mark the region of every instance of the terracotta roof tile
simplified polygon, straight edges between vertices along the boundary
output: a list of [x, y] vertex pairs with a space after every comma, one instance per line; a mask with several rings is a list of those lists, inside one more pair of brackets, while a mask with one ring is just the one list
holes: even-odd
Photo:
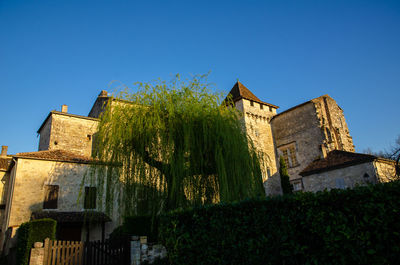
[[229, 93], [228, 95], [231, 95], [234, 102], [243, 98], [245, 99], [254, 101], [260, 103], [276, 108], [278, 108], [279, 107], [262, 101], [257, 97], [246, 87], [241, 83], [238, 80]]
[[64, 161], [69, 162], [90, 162], [91, 158], [89, 157], [74, 153], [69, 151], [61, 150], [47, 150], [45, 151], [30, 152], [24, 153], [17, 153], [16, 157], [34, 158], [48, 160]]
[[309, 164], [299, 175], [305, 176], [313, 174], [320, 172], [332, 170], [371, 161], [379, 158], [372, 155], [357, 153], [350, 152], [338, 150], [334, 150], [329, 152], [326, 158], [316, 160]]

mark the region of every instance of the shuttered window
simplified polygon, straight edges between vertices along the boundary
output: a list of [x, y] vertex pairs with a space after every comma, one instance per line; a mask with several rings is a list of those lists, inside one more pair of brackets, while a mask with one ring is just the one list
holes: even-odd
[[95, 209], [96, 207], [96, 187], [85, 187], [85, 191], [84, 206], [85, 209]]
[[45, 196], [43, 205], [43, 209], [57, 209], [58, 207], [58, 200], [59, 186], [57, 185], [46, 185], [45, 188]]

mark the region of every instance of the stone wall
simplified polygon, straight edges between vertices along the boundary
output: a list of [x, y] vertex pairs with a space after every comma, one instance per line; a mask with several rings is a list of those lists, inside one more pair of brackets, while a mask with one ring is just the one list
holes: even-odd
[[323, 145], [326, 153], [333, 150], [341, 150], [345, 151], [354, 152], [355, 151], [352, 138], [349, 133], [348, 127], [344, 117], [343, 111], [332, 98], [327, 95], [325, 95], [312, 100], [315, 106], [316, 111], [319, 122], [319, 126], [324, 137]]
[[277, 170], [276, 158], [274, 144], [270, 122], [271, 118], [276, 114], [276, 108], [256, 102], [252, 102], [246, 99], [241, 99], [235, 103], [235, 107], [243, 113], [243, 118], [246, 130], [253, 142], [256, 148], [264, 153], [266, 158], [266, 164], [263, 168], [263, 180], [265, 189], [267, 195], [281, 194], [280, 179]]
[[39, 148], [37, 149], [40, 151], [45, 150], [49, 150], [50, 139], [51, 133], [52, 115], [50, 115], [50, 117], [46, 120], [44, 125], [43, 126], [40, 130]]
[[332, 170], [310, 175], [303, 177], [304, 191], [308, 191], [313, 192], [321, 191], [325, 189], [330, 190], [336, 188], [352, 188], [358, 185], [364, 185], [377, 182], [376, 173], [375, 169], [374, 162], [369, 162], [360, 164]]
[[378, 158], [374, 163], [376, 170], [377, 174], [377, 178], [379, 182], [386, 182], [395, 180], [400, 178], [400, 176], [396, 176], [395, 163], [394, 161]]
[[[7, 202], [11, 207], [9, 210], [9, 220], [8, 225], [3, 223], [2, 231], [6, 231], [10, 227], [18, 227], [21, 223], [29, 221], [33, 212], [43, 210], [43, 203], [45, 196], [45, 185], [59, 185], [57, 209], [52, 209], [47, 211], [83, 211], [84, 193], [78, 203], [78, 198], [81, 190], [83, 178], [87, 172], [88, 168], [88, 164], [65, 162], [49, 161], [43, 160], [18, 158], [17, 164], [13, 168], [15, 175], [15, 180], [12, 202]], [[101, 225], [92, 225], [90, 233], [90, 240], [97, 240], [101, 239]], [[106, 239], [118, 222], [118, 212], [115, 215], [111, 217], [114, 221], [106, 223], [105, 230]], [[83, 186], [96, 186], [88, 180]], [[85, 238], [85, 228], [83, 228], [82, 237]]]
[[291, 147], [295, 149], [296, 162], [290, 163], [289, 161], [288, 170], [291, 181], [302, 177], [299, 174], [307, 165], [317, 158], [322, 157], [321, 145], [323, 141], [323, 136], [320, 129], [315, 107], [312, 102], [308, 102], [298, 107], [280, 114], [274, 117], [271, 122], [278, 157], [283, 155], [283, 151]]
[[286, 111], [275, 116], [271, 121], [273, 134], [278, 156], [284, 155], [284, 152], [289, 152], [289, 158], [291, 151], [296, 153], [294, 163], [289, 159], [288, 171], [290, 176], [291, 181], [302, 178], [299, 174], [306, 166], [316, 159], [325, 157], [328, 152], [334, 150], [341, 150], [354, 152], [354, 145], [346, 122], [344, 116], [343, 111], [331, 97], [325, 95], [294, 107]]
[[87, 156], [91, 156], [92, 148], [93, 136], [97, 131], [98, 119], [87, 117], [74, 115], [58, 112], [52, 112], [51, 117], [47, 120], [45, 125], [40, 132], [40, 138], [39, 151], [44, 150], [66, 150]]

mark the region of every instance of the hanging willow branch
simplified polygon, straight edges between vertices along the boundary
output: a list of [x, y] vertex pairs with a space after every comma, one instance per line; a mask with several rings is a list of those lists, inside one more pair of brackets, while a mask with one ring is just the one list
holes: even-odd
[[240, 113], [234, 108], [227, 106], [226, 102], [222, 103], [222, 94], [212, 93], [208, 88], [205, 76], [196, 76], [190, 80], [182, 81], [178, 76], [169, 83], [162, 81], [150, 83], [137, 83], [137, 92], [123, 91], [108, 102], [106, 111], [102, 114], [98, 132], [95, 137], [95, 145], [94, 156], [99, 163], [93, 167], [99, 192], [105, 197], [105, 209], [108, 213], [117, 206], [124, 216], [130, 215], [157, 214], [177, 208], [210, 203], [226, 202], [264, 195], [261, 177], [260, 162], [263, 158], [256, 151], [243, 129], [243, 124], [240, 120]]

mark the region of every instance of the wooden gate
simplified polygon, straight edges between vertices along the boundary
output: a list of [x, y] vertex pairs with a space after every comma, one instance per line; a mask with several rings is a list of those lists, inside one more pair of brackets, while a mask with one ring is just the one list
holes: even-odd
[[84, 260], [84, 265], [130, 265], [130, 242], [126, 240], [107, 240], [103, 242], [99, 241], [89, 242], [85, 243]]
[[44, 245], [44, 265], [83, 265], [83, 261], [84, 245], [81, 241], [65, 241], [51, 240], [47, 238]]
[[84, 243], [79, 241], [65, 241], [45, 239], [44, 250], [44, 265], [126, 265], [130, 265], [130, 242], [126, 240], [114, 240], [112, 241], [108, 240], [103, 242], [99, 241], [89, 242]]

